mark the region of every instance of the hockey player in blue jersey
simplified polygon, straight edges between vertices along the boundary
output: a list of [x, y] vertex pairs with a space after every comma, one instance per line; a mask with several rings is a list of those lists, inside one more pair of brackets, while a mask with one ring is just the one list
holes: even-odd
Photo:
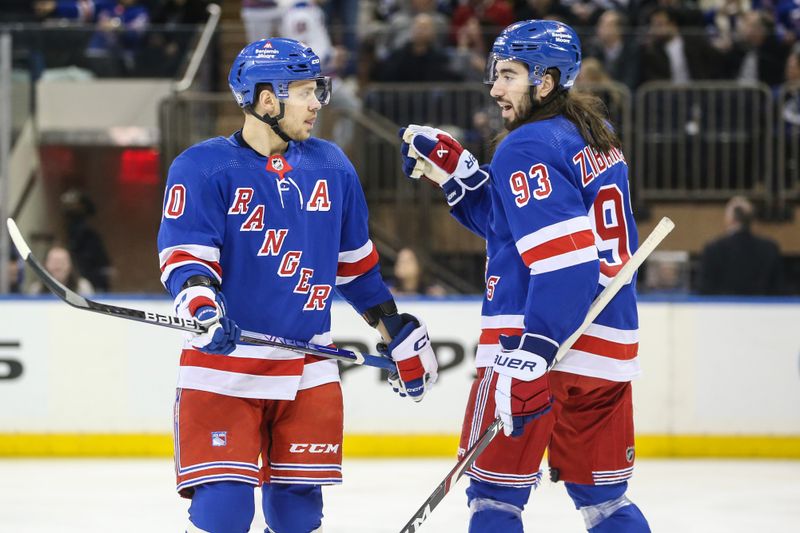
[[552, 479], [566, 482], [566, 490], [583, 516], [587, 530], [594, 533], [638, 533], [650, 531], [645, 517], [626, 496], [627, 480], [633, 473], [634, 447], [630, 380], [638, 374], [638, 323], [634, 280], [623, 288], [557, 364], [554, 359], [559, 346], [580, 326], [594, 298], [636, 250], [638, 237], [631, 210], [627, 167], [618, 137], [608, 125], [599, 98], [569, 91], [580, 69], [580, 43], [573, 29], [559, 22], [534, 20], [509, 25], [495, 41], [487, 66], [487, 80], [507, 130], [499, 139], [491, 164], [484, 168], [445, 131], [412, 125], [401, 131], [405, 173], [414, 179], [424, 175], [442, 187], [455, 219], [487, 241], [486, 291], [482, 312], [482, 328], [476, 359], [478, 374], [472, 388], [463, 425], [460, 450], [469, 449], [497, 415], [503, 421], [504, 435], [497, 436], [466, 473], [471, 479], [467, 494], [471, 512], [470, 533], [522, 533], [521, 513], [532, 490], [540, 481], [540, 461], [547, 446]]
[[234, 97], [244, 112], [244, 126], [233, 135], [206, 140], [184, 151], [170, 166], [158, 244], [163, 283], [174, 298], [177, 314], [207, 324], [209, 333], [187, 337], [181, 355], [175, 411], [175, 461], [178, 493], [191, 499], [188, 530], [215, 533], [246, 533], [254, 515], [253, 487], [262, 486], [262, 504], [269, 531], [276, 533], [305, 533], [322, 530], [322, 485], [341, 483], [342, 400], [337, 361], [277, 349], [237, 343], [240, 328], [318, 344], [331, 344], [330, 298], [334, 289], [390, 341], [385, 351], [396, 360], [399, 372], [393, 384], [400, 393], [419, 401], [437, 378], [437, 366], [425, 326], [413, 316], [399, 314], [379, 272], [377, 252], [368, 234], [368, 212], [358, 176], [344, 153], [334, 144], [310, 137], [318, 113], [330, 96], [330, 80], [320, 74], [319, 58], [306, 45], [290, 39], [265, 39], [245, 46], [232, 65], [229, 81]]

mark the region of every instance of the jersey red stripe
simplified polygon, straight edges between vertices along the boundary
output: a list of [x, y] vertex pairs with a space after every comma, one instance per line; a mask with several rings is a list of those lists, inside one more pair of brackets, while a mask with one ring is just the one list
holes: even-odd
[[221, 279], [222, 275], [222, 269], [218, 262], [213, 262], [201, 259], [185, 251], [178, 250], [173, 252], [161, 267], [161, 271], [163, 272], [167, 266], [177, 263], [192, 261], [201, 263], [207, 266], [216, 273]]
[[483, 328], [479, 341], [479, 344], [499, 344], [499, 339], [500, 335], [515, 336], [521, 335], [523, 331], [522, 328]]
[[553, 239], [532, 248], [522, 253], [521, 256], [525, 264], [530, 267], [534, 263], [538, 261], [595, 245], [594, 234], [589, 228], [581, 231]]
[[629, 360], [635, 358], [638, 352], [638, 343], [626, 344], [616, 342], [587, 335], [583, 335], [573, 344], [572, 349], [620, 360]]
[[373, 244], [371, 252], [363, 258], [353, 263], [338, 262], [337, 276], [344, 277], [351, 277], [360, 275], [365, 273], [375, 266], [378, 262], [379, 258], [378, 252]]
[[223, 371], [263, 376], [299, 376], [303, 373], [304, 359], [281, 360], [235, 357], [230, 357], [219, 355], [207, 354], [196, 350], [184, 349], [181, 355], [180, 366], [191, 366]]

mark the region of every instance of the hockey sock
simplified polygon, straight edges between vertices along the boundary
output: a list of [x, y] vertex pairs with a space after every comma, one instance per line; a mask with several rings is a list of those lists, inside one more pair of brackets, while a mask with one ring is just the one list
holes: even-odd
[[201, 530], [211, 533], [248, 533], [255, 513], [255, 507], [253, 494], [254, 486], [244, 483], [228, 481], [208, 483], [197, 486], [192, 497], [189, 513], [191, 523]]
[[531, 491], [531, 487], [506, 487], [492, 484], [472, 479], [467, 490], [468, 503], [471, 513], [469, 533], [523, 533], [521, 513], [528, 500]]
[[263, 509], [268, 528], [275, 533], [309, 533], [317, 530], [321, 525], [323, 515], [322, 510], [323, 505], [321, 487], [317, 485], [282, 484], [262, 484]]
[[627, 481], [617, 484], [600, 486], [565, 483], [567, 491], [575, 504], [576, 508], [580, 510], [583, 516], [587, 530], [591, 533], [647, 533], [651, 531], [646, 519], [639, 508], [625, 496]]

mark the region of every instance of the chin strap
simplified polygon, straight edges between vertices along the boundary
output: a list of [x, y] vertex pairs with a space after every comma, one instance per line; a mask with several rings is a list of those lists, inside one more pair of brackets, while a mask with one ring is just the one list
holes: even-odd
[[284, 141], [288, 143], [292, 140], [280, 127], [278, 122], [284, 117], [285, 108], [284, 103], [279, 101], [279, 112], [277, 116], [272, 117], [267, 114], [261, 115], [255, 112], [254, 108], [251, 104], [245, 108], [248, 113], [270, 126], [273, 131]]

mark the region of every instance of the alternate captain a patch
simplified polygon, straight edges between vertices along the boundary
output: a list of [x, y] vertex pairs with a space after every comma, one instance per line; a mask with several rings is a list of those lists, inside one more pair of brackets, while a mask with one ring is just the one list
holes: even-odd
[[227, 431], [216, 431], [211, 433], [211, 443], [213, 447], [223, 447], [227, 445]]

